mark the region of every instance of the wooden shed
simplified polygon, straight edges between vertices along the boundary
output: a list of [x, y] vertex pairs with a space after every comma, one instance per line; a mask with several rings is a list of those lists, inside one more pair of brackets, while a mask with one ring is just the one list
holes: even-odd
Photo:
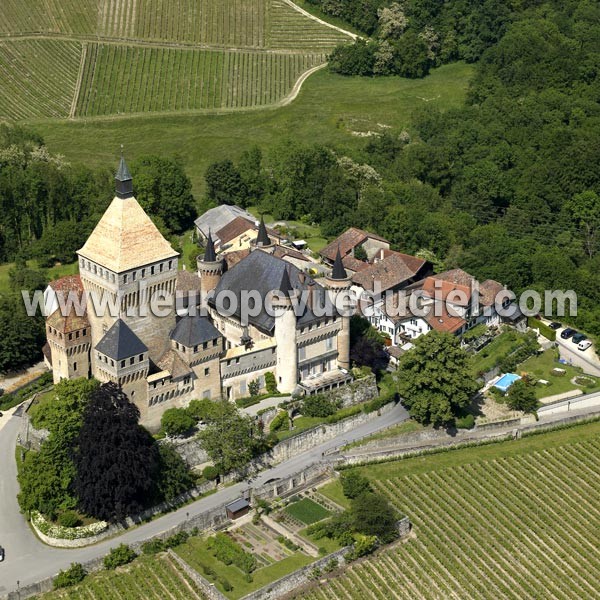
[[241, 517], [245, 515], [250, 511], [250, 505], [247, 499], [240, 498], [226, 505], [226, 509], [227, 517], [231, 519], [236, 519]]

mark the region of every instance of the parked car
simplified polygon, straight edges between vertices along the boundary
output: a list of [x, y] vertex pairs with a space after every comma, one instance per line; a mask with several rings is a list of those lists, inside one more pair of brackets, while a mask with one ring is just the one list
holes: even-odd
[[578, 348], [580, 351], [584, 351], [586, 350], [592, 346], [592, 342], [591, 341], [586, 339], [578, 343]]
[[5, 557], [5, 553], [4, 548], [0, 546], [0, 562], [3, 562]]
[[583, 341], [587, 339], [587, 337], [585, 334], [579, 333], [575, 333], [572, 338], [572, 342], [578, 344]]
[[570, 338], [571, 337], [575, 334], [577, 333], [577, 331], [573, 329], [569, 328], [565, 328], [561, 334], [561, 338], [566, 339]]
[[562, 326], [562, 324], [558, 322], [551, 322], [549, 325], [550, 329], [555, 330], [557, 330], [561, 328]]

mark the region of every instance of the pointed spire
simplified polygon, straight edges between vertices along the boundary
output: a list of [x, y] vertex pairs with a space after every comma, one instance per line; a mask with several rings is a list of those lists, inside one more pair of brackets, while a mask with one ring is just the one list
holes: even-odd
[[272, 244], [271, 240], [268, 235], [264, 221], [264, 216], [261, 215], [261, 221], [259, 227], [258, 234], [256, 240], [256, 245], [260, 247], [269, 246]]
[[133, 196], [133, 190], [132, 177], [124, 158], [123, 153], [123, 146], [121, 146], [121, 156], [118, 170], [115, 177], [116, 183], [116, 193], [118, 197], [125, 199]]
[[343, 265], [339, 244], [338, 245], [337, 253], [333, 267], [331, 278], [334, 280], [343, 280], [347, 278], [347, 273]]
[[279, 287], [279, 291], [286, 297], [291, 297], [291, 294], [294, 290], [293, 286], [292, 286], [287, 266], [285, 266], [283, 270], [281, 282]]
[[210, 229], [208, 234], [207, 243], [204, 256], [204, 262], [216, 262], [216, 255], [215, 248]]

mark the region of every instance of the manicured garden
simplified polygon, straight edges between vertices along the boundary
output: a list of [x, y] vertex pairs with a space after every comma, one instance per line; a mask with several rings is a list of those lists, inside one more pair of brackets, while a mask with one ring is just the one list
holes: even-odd
[[[596, 378], [586, 374], [584, 377], [580, 368], [558, 362], [555, 350], [550, 349], [537, 356], [531, 357], [519, 365], [517, 372], [522, 375], [526, 373], [535, 377], [538, 381], [535, 387], [535, 394], [538, 399], [579, 389], [586, 393], [600, 390], [600, 381]], [[548, 385], [540, 383], [540, 379], [548, 381]], [[580, 378], [579, 383], [572, 382], [576, 378]], [[557, 369], [564, 371], [562, 375]]]
[[285, 511], [293, 517], [301, 521], [307, 525], [310, 525], [331, 515], [330, 511], [329, 511], [319, 504], [308, 498], [304, 498], [287, 506]]

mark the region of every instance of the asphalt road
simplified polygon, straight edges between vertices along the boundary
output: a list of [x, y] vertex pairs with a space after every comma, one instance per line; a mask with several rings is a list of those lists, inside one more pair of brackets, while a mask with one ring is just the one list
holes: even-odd
[[[54, 575], [74, 562], [83, 562], [108, 553], [110, 548], [119, 544], [143, 540], [167, 530], [185, 519], [187, 514], [194, 516], [240, 496], [248, 486], [245, 481], [226, 488], [155, 520], [126, 532], [120, 536], [90, 547], [70, 550], [49, 547], [40, 542], [30, 529], [19, 509], [17, 501], [18, 486], [16, 478], [15, 445], [21, 419], [14, 415], [0, 432], [0, 544], [6, 549], [6, 559], [0, 566], [0, 596], [17, 589], [17, 581], [23, 586]], [[356, 440], [408, 419], [408, 412], [399, 404], [389, 412], [345, 434], [335, 438], [257, 475], [251, 485], [261, 486], [269, 479], [285, 477], [322, 460], [323, 453], [343, 443]]]

